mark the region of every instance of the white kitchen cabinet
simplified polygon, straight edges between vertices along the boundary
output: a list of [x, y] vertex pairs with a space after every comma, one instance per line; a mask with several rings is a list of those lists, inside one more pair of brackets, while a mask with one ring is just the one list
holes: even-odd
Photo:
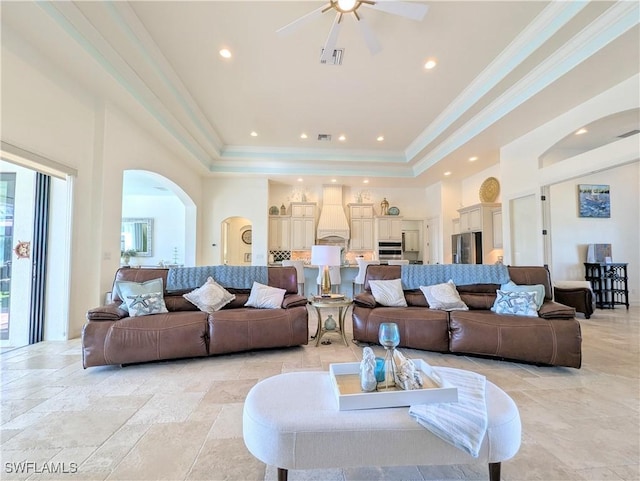
[[420, 236], [418, 230], [406, 230], [403, 232], [404, 238], [404, 252], [407, 253], [420, 252]]
[[502, 217], [502, 211], [499, 209], [497, 209], [492, 212], [493, 244], [494, 249], [503, 249], [503, 240]]
[[402, 217], [394, 216], [381, 216], [376, 218], [376, 225], [377, 231], [376, 235], [377, 241], [402, 241]]
[[291, 221], [290, 217], [276, 216], [269, 216], [269, 250], [289, 250], [291, 246]]
[[316, 210], [316, 203], [291, 203], [291, 218], [315, 218]]
[[349, 204], [350, 220], [350, 250], [355, 251], [370, 251], [374, 249], [374, 215], [373, 204]]
[[480, 203], [457, 210], [460, 215], [460, 233], [463, 234], [469, 232], [478, 232], [482, 233], [482, 264], [493, 264], [503, 254], [495, 249], [502, 249], [495, 244], [495, 235], [499, 234], [498, 242], [502, 245], [502, 240], [501, 219], [498, 223], [500, 224], [500, 232], [495, 231], [494, 213], [501, 210], [501, 203]]
[[479, 232], [483, 230], [482, 219], [482, 208], [479, 206], [459, 210], [460, 216], [460, 233], [471, 232]]
[[315, 244], [316, 228], [316, 203], [291, 203], [291, 250], [310, 250], [311, 246]]

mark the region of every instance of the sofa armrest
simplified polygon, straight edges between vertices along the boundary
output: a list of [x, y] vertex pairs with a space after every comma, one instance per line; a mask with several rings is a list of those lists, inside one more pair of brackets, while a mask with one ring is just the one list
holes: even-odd
[[118, 302], [94, 308], [89, 310], [86, 317], [88, 321], [113, 321], [122, 319], [129, 316], [129, 313], [118, 306], [122, 305]]
[[300, 306], [307, 306], [308, 302], [307, 298], [301, 295], [295, 294], [286, 294], [283, 300], [282, 307], [285, 309]]
[[363, 292], [356, 295], [354, 299], [354, 303], [359, 306], [369, 308], [376, 308], [376, 301], [373, 295], [369, 292]]
[[572, 307], [567, 306], [553, 301], [545, 301], [541, 307], [538, 312], [539, 317], [546, 319], [571, 319], [575, 318], [576, 310]]

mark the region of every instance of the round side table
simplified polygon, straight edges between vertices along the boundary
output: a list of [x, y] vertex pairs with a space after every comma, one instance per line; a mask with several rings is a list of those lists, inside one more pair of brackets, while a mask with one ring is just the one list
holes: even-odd
[[[323, 298], [311, 297], [308, 302], [316, 309], [318, 320], [318, 324], [316, 334], [311, 338], [316, 340], [316, 347], [320, 345], [320, 341], [325, 333], [331, 332], [340, 334], [345, 345], [348, 346], [344, 328], [344, 319], [349, 306], [351, 305], [352, 301], [351, 299], [345, 297], [335, 298]], [[324, 308], [338, 308], [338, 322], [335, 328], [331, 329], [326, 328], [322, 319], [321, 310]]]

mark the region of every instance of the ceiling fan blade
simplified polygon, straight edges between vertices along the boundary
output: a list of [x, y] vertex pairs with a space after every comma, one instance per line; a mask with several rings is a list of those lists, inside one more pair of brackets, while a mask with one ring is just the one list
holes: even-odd
[[384, 12], [400, 16], [418, 21], [422, 20], [428, 11], [428, 6], [423, 4], [410, 2], [396, 1], [391, 1], [381, 0], [372, 5], [363, 3], [363, 6]]
[[289, 34], [296, 30], [300, 27], [319, 17], [323, 14], [326, 9], [326, 6], [322, 6], [308, 13], [288, 24], [280, 28], [276, 31], [278, 35], [284, 36]]
[[369, 24], [360, 13], [357, 23], [360, 29], [360, 31], [371, 54], [374, 55], [380, 52], [382, 48]]
[[341, 22], [340, 22], [342, 14], [337, 14], [326, 41], [324, 47], [320, 60], [326, 63], [330, 60], [332, 56], [336, 46], [337, 40], [341, 27]]

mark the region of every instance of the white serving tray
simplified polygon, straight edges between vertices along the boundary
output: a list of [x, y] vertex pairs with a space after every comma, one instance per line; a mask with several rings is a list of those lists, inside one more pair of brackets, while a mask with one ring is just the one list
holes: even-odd
[[361, 392], [359, 374], [360, 362], [330, 364], [329, 369], [332, 384], [338, 403], [339, 410], [371, 409], [406, 406], [428, 403], [458, 402], [458, 392], [457, 388], [442, 382], [440, 378], [426, 362], [418, 359], [413, 361], [422, 374], [425, 388], [414, 390], [395, 390], [368, 392]]

